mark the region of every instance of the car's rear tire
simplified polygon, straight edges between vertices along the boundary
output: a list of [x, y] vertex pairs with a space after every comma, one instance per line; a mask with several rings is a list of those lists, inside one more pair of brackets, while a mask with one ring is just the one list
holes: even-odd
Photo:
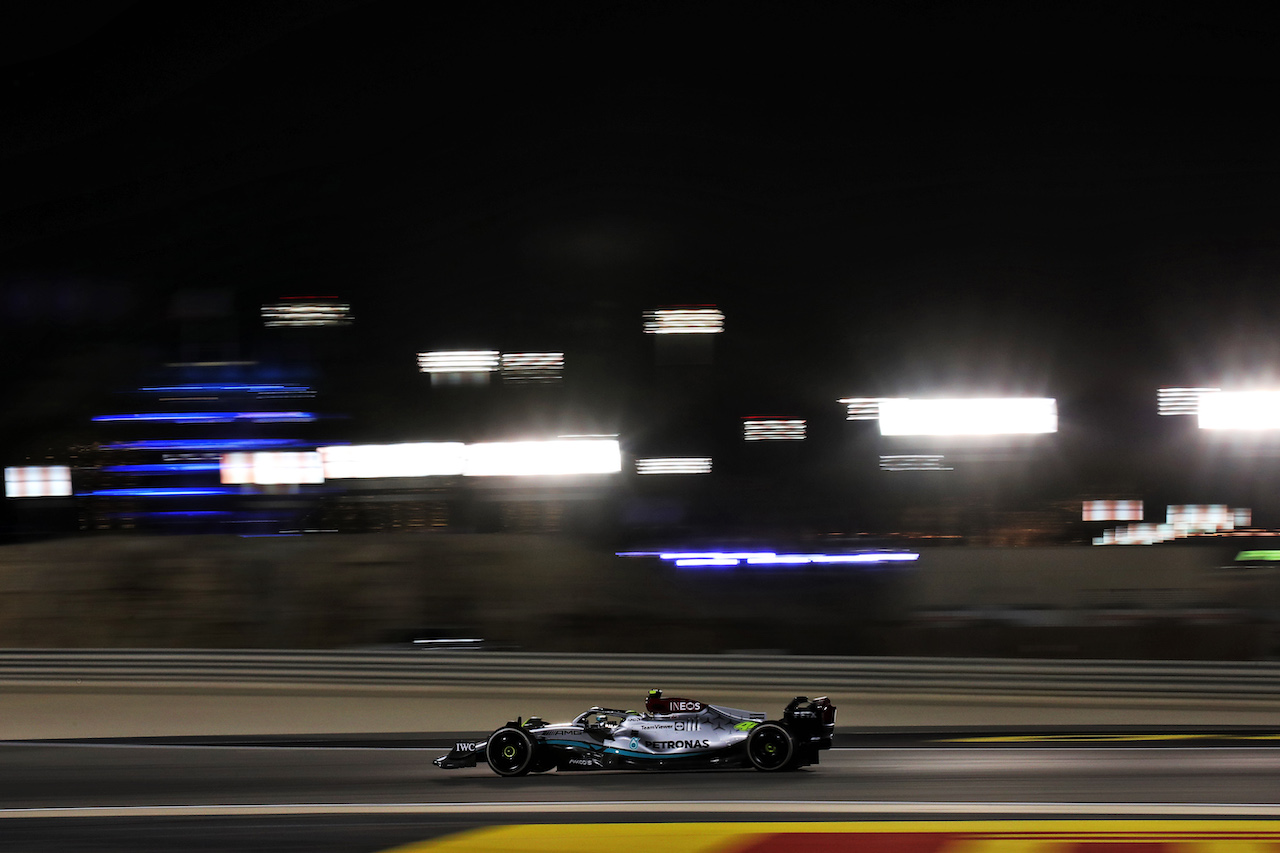
[[752, 766], [759, 770], [769, 772], [786, 770], [794, 767], [797, 754], [797, 745], [794, 737], [788, 729], [778, 722], [768, 721], [753, 727], [746, 741], [747, 756]]
[[512, 727], [504, 727], [491, 734], [485, 749], [485, 756], [489, 765], [498, 775], [508, 777], [524, 776], [531, 771], [537, 751], [537, 746], [532, 736], [520, 728]]

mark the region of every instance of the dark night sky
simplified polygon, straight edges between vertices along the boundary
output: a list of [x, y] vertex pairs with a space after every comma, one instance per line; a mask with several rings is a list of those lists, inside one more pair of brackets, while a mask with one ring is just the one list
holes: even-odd
[[[673, 4], [469, 2], [449, 13], [439, 4], [297, 0], [263, 3], [57, 2], [0, 12], [0, 322], [8, 390], [0, 437], [12, 448], [68, 436], [143, 368], [172, 357], [171, 295], [189, 288], [230, 292], [244, 348], [252, 351], [259, 303], [285, 294], [336, 293], [354, 304], [348, 376], [375, 377], [348, 401], [369, 419], [392, 418], [414, 382], [413, 352], [448, 345], [559, 349], [624, 379], [647, 360], [639, 310], [661, 303], [719, 303], [729, 316], [718, 354], [717, 400], [729, 416], [773, 407], [840, 422], [839, 396], [1011, 390], [1059, 397], [1065, 425], [1107, 436], [1152, 413], [1155, 387], [1275, 372], [1280, 254], [1273, 26], [1213, 6], [922, 2]], [[415, 439], [411, 422], [386, 428]]]

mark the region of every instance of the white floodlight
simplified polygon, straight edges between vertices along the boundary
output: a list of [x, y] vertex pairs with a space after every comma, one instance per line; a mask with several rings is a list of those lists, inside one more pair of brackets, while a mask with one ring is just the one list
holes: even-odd
[[614, 473], [621, 471], [621, 455], [619, 442], [615, 439], [591, 440], [573, 440], [498, 442], [467, 445], [467, 458], [464, 474], [468, 476], [527, 476]]
[[64, 497], [73, 495], [69, 466], [16, 466], [4, 468], [5, 496], [12, 498], [45, 497]]
[[635, 459], [637, 474], [643, 475], [666, 474], [701, 474], [710, 473], [712, 469], [712, 457], [652, 457]]
[[1144, 516], [1144, 505], [1142, 500], [1089, 500], [1083, 501], [1082, 510], [1082, 521], [1142, 521]]
[[928, 399], [886, 398], [881, 400], [879, 422], [882, 435], [933, 435], [940, 436], [1036, 434], [1057, 432], [1057, 417], [1056, 400], [1052, 398], [1006, 398]]
[[348, 325], [352, 320], [349, 304], [327, 300], [309, 300], [301, 299], [261, 305], [261, 315], [265, 326], [270, 327], [295, 326], [295, 327]]
[[501, 375], [505, 382], [552, 382], [561, 379], [564, 367], [564, 352], [539, 352], [537, 353], [503, 353], [500, 358]]
[[325, 479], [321, 457], [318, 452], [272, 451], [236, 452], [225, 454], [221, 464], [221, 483], [228, 484], [282, 485], [323, 483]]
[[802, 419], [748, 417], [743, 420], [744, 440], [752, 441], [804, 440], [806, 436], [806, 421]]
[[700, 307], [676, 308], [646, 310], [644, 316], [644, 333], [649, 334], [705, 334], [722, 332], [724, 325], [724, 315], [719, 309], [712, 306]]
[[457, 350], [453, 351], [431, 351], [418, 354], [419, 371], [432, 374], [445, 373], [491, 373], [499, 367], [499, 352], [491, 350]]
[[1165, 416], [1198, 415], [1202, 395], [1220, 392], [1219, 388], [1201, 387], [1165, 387], [1157, 390], [1158, 415]]
[[851, 397], [838, 400], [841, 404], [846, 405], [847, 409], [846, 419], [851, 421], [876, 420], [880, 417], [880, 408], [881, 398], [859, 397]]
[[465, 467], [466, 445], [459, 442], [427, 442], [384, 445], [344, 445], [320, 447], [318, 451], [321, 455], [325, 478], [330, 479], [419, 477], [461, 475]]
[[943, 465], [944, 456], [940, 455], [926, 454], [905, 454], [901, 455], [880, 455], [880, 470], [893, 472], [914, 471], [948, 471], [955, 470], [951, 467]]
[[1271, 430], [1280, 429], [1280, 391], [1269, 390], [1265, 391], [1249, 391], [1205, 393], [1199, 397], [1198, 428], [1212, 430]]

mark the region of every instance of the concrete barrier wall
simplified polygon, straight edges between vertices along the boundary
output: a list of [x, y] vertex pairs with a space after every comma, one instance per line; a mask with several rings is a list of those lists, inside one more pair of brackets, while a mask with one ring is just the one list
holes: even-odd
[[[560, 536], [410, 534], [320, 535], [291, 538], [92, 536], [0, 547], [0, 648], [343, 648], [408, 640], [414, 630], [436, 628], [484, 638], [491, 646], [550, 652], [614, 650], [653, 654], [769, 650], [801, 653], [1246, 659], [1270, 656], [1274, 647], [1269, 626], [1256, 618], [1267, 591], [1214, 571], [1234, 553], [1232, 548], [1127, 548], [925, 549], [917, 564], [879, 571], [682, 571], [653, 560], [624, 559]], [[1142, 618], [1103, 624], [1089, 615], [1100, 611]], [[1195, 613], [1225, 602], [1233, 607], [1192, 622]]]
[[649, 687], [661, 687], [673, 695], [776, 713], [797, 693], [829, 695], [839, 708], [837, 722], [842, 730], [924, 727], [949, 731], [961, 726], [1185, 726], [1275, 725], [1275, 699], [1280, 690], [1280, 665], [1140, 662], [1078, 662], [738, 656], [537, 655], [323, 652], [75, 651], [16, 651], [0, 654], [0, 739], [335, 733], [483, 732], [519, 715], [565, 721], [593, 704], [621, 708], [639, 708]]

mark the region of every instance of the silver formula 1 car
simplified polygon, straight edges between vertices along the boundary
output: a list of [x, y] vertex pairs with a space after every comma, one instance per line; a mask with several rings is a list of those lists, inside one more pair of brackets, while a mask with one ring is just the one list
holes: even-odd
[[458, 742], [448, 754], [434, 760], [436, 766], [446, 769], [473, 767], [483, 760], [500, 776], [521, 776], [531, 772], [614, 769], [667, 770], [749, 767], [764, 771], [782, 771], [819, 763], [819, 751], [831, 748], [836, 710], [828, 698], [795, 697], [785, 708], [780, 719], [772, 720], [764, 713], [741, 710], [679, 698], [664, 698], [659, 690], [650, 691], [644, 713], [592, 707], [567, 723], [549, 724], [537, 717], [509, 722], [481, 741]]

